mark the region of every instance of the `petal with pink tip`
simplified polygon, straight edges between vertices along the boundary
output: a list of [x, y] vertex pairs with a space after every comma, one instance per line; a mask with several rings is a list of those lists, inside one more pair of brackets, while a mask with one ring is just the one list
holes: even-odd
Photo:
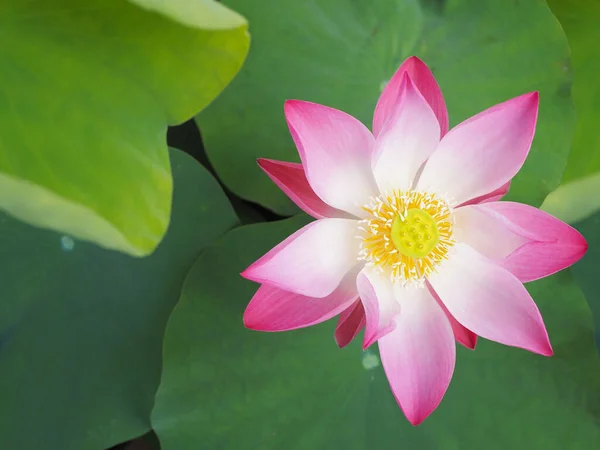
[[321, 200], [314, 192], [308, 183], [302, 164], [259, 158], [258, 163], [261, 168], [278, 187], [299, 207], [308, 214], [318, 219], [322, 218], [351, 217], [346, 213], [331, 207]]
[[386, 334], [392, 331], [395, 326], [394, 320], [400, 312], [400, 305], [398, 299], [398, 290], [388, 277], [370, 268], [365, 268], [359, 274], [357, 278], [357, 287], [364, 309], [366, 321], [366, 325], [363, 344], [363, 349], [367, 348], [373, 343]]
[[373, 172], [380, 192], [388, 192], [395, 189], [407, 190], [412, 188], [417, 171], [435, 150], [439, 142], [439, 124], [430, 106], [415, 86], [409, 76], [405, 73], [400, 89], [399, 104], [387, 121], [376, 139], [375, 150], [373, 157]]
[[297, 100], [288, 100], [285, 104], [285, 114], [291, 134], [298, 149], [309, 184], [315, 193], [326, 203], [332, 207], [359, 216], [365, 215], [362, 209], [370, 197], [377, 195], [377, 189], [370, 166], [370, 162], [375, 142], [371, 133], [360, 121], [341, 111], [321, 105]]
[[357, 221], [352, 219], [328, 218], [315, 221], [302, 228], [275, 247], [245, 270], [241, 275], [247, 279], [261, 283], [267, 283], [280, 289], [311, 297], [324, 297], [328, 295], [338, 286], [345, 275], [356, 265], [359, 248], [358, 240], [356, 239]]
[[455, 223], [453, 236], [456, 241], [466, 243], [477, 251], [490, 259], [501, 260], [523, 245], [531, 242], [531, 239], [509, 228], [499, 216], [484, 205], [471, 205], [458, 208], [454, 210], [454, 217]]
[[398, 107], [398, 103], [400, 88], [404, 75], [408, 74], [422, 95], [426, 100], [435, 114], [439, 123], [440, 132], [440, 137], [447, 133], [449, 125], [447, 108], [440, 88], [438, 84], [430, 70], [422, 60], [413, 56], [406, 59], [386, 85], [376, 105], [373, 122], [373, 135], [378, 136], [389, 117], [393, 115], [394, 110]]
[[494, 201], [498, 201], [504, 197], [509, 191], [511, 182], [510, 181], [505, 184], [499, 188], [489, 193], [472, 199], [467, 201], [460, 205], [461, 207], [464, 206], [472, 205]]
[[258, 290], [248, 305], [244, 314], [244, 325], [250, 329], [262, 331], [284, 331], [311, 326], [322, 322], [336, 316], [356, 302], [357, 294], [355, 286], [355, 272], [351, 277], [347, 277], [335, 291], [323, 298], [309, 297], [289, 292], [264, 283]]
[[534, 92], [510, 100], [490, 108], [458, 125], [445, 135], [437, 149], [427, 162], [417, 184], [420, 190], [447, 194], [458, 205], [494, 191], [509, 182], [520, 169], [526, 159], [534, 136], [538, 107], [538, 93]]
[[471, 350], [475, 349], [476, 344], [477, 340], [477, 335], [471, 331], [466, 328], [457, 321], [447, 309], [435, 291], [431, 287], [428, 282], [428, 288], [430, 293], [438, 303], [446, 315], [449, 321], [453, 331], [456, 341], [465, 347]]
[[507, 227], [533, 241], [517, 249], [505, 258], [502, 265], [514, 274], [523, 282], [529, 282], [555, 273], [577, 262], [585, 253], [587, 249], [587, 243], [584, 237], [576, 230], [567, 224], [539, 209], [531, 206], [514, 202], [491, 202], [477, 206], [483, 210], [496, 215]]
[[547, 356], [553, 354], [544, 323], [538, 309], [530, 295], [519, 280], [507, 270], [486, 258], [464, 243], [457, 243], [454, 247], [451, 256], [439, 266], [437, 272], [428, 277], [430, 283], [448, 310], [461, 324], [481, 337], [507, 345], [521, 348]]
[[337, 345], [342, 348], [348, 345], [356, 336], [365, 325], [365, 315], [361, 300], [360, 299], [344, 311], [341, 314], [334, 334]]
[[426, 288], [410, 289], [415, 292], [400, 298], [402, 311], [396, 320], [397, 324], [393, 331], [379, 339], [379, 347], [382, 364], [396, 400], [411, 424], [417, 425], [430, 415], [442, 399], [448, 387], [454, 370], [456, 349], [453, 331], [445, 313]]

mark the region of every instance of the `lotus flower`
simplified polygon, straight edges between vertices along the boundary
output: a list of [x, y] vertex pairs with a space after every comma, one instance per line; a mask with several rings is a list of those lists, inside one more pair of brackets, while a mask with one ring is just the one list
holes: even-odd
[[478, 336], [547, 356], [553, 352], [540, 312], [522, 283], [548, 276], [578, 261], [586, 251], [586, 241], [575, 229], [540, 210], [524, 204], [499, 200], [508, 192], [510, 182], [523, 165], [533, 141], [538, 111], [538, 92], [528, 93], [492, 107], [448, 130], [448, 115], [441, 91], [428, 67], [414, 56], [406, 60], [387, 84], [375, 108], [372, 133], [358, 119], [336, 109], [304, 101], [290, 100], [285, 103], [285, 117], [303, 164], [259, 159], [260, 168], [305, 212], [317, 219], [291, 235], [246, 269], [241, 276], [261, 284], [244, 313], [244, 325], [252, 330], [281, 331], [310, 326], [340, 315], [335, 337], [340, 348], [346, 345], [365, 327], [363, 349], [378, 341], [381, 361], [395, 398], [408, 420], [414, 425], [421, 423], [439, 404], [448, 387], [455, 365], [456, 341], [473, 350]]

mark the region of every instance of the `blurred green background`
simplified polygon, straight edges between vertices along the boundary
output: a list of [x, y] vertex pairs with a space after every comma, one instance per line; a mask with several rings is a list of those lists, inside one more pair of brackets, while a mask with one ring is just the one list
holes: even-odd
[[[600, 119], [600, 3], [595, 0], [296, 0], [229, 0], [219, 4], [211, 0], [50, 0], [6, 0], [0, 7], [4, 37], [0, 44], [0, 118], [0, 210], [0, 262], [3, 272], [0, 306], [0, 450], [62, 450], [145, 449], [206, 450], [538, 449], [600, 449], [600, 363], [594, 340], [594, 316], [600, 330], [600, 212], [600, 140], [596, 125]], [[418, 428], [410, 426], [395, 403], [374, 347], [364, 353], [357, 342], [340, 351], [333, 340], [333, 322], [287, 333], [256, 333], [242, 327], [242, 314], [257, 285], [238, 277], [240, 270], [309, 220], [266, 177], [254, 163], [257, 157], [299, 161], [283, 115], [283, 100], [296, 97], [342, 109], [369, 124], [380, 91], [402, 61], [415, 54], [430, 66], [443, 89], [452, 125], [494, 104], [531, 90], [541, 92], [538, 128], [530, 156], [513, 183], [508, 198], [543, 208], [576, 226], [589, 241], [589, 253], [571, 269], [527, 285], [545, 319], [556, 355], [547, 358], [482, 340], [474, 353], [459, 347], [453, 381], [439, 408]]]

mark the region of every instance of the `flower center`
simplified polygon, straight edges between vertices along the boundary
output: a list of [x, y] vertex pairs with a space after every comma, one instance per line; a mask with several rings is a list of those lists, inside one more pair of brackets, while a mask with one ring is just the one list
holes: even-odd
[[359, 225], [361, 244], [359, 259], [389, 275], [394, 282], [399, 282], [404, 285], [411, 284], [421, 285], [427, 276], [433, 272], [438, 264], [446, 258], [449, 250], [455, 244], [452, 238], [453, 220], [451, 209], [447, 201], [434, 194], [420, 192], [409, 190], [396, 190], [389, 194], [379, 196], [362, 208], [368, 213], [368, 217], [360, 221]]
[[407, 211], [406, 216], [398, 215], [393, 220], [390, 233], [392, 241], [396, 248], [403, 254], [409, 257], [416, 258], [422, 258], [427, 256], [436, 246], [439, 240], [439, 233], [437, 223], [429, 213], [420, 209], [414, 208]]

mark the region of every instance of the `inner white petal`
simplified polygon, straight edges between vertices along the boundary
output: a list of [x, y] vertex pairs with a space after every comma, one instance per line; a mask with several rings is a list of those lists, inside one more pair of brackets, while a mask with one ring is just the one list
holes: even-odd
[[465, 243], [476, 250], [483, 255], [493, 259], [501, 259], [507, 256], [516, 249], [530, 241], [512, 231], [497, 219], [483, 212], [475, 206], [467, 206], [454, 210], [455, 223], [454, 234], [456, 241]]

